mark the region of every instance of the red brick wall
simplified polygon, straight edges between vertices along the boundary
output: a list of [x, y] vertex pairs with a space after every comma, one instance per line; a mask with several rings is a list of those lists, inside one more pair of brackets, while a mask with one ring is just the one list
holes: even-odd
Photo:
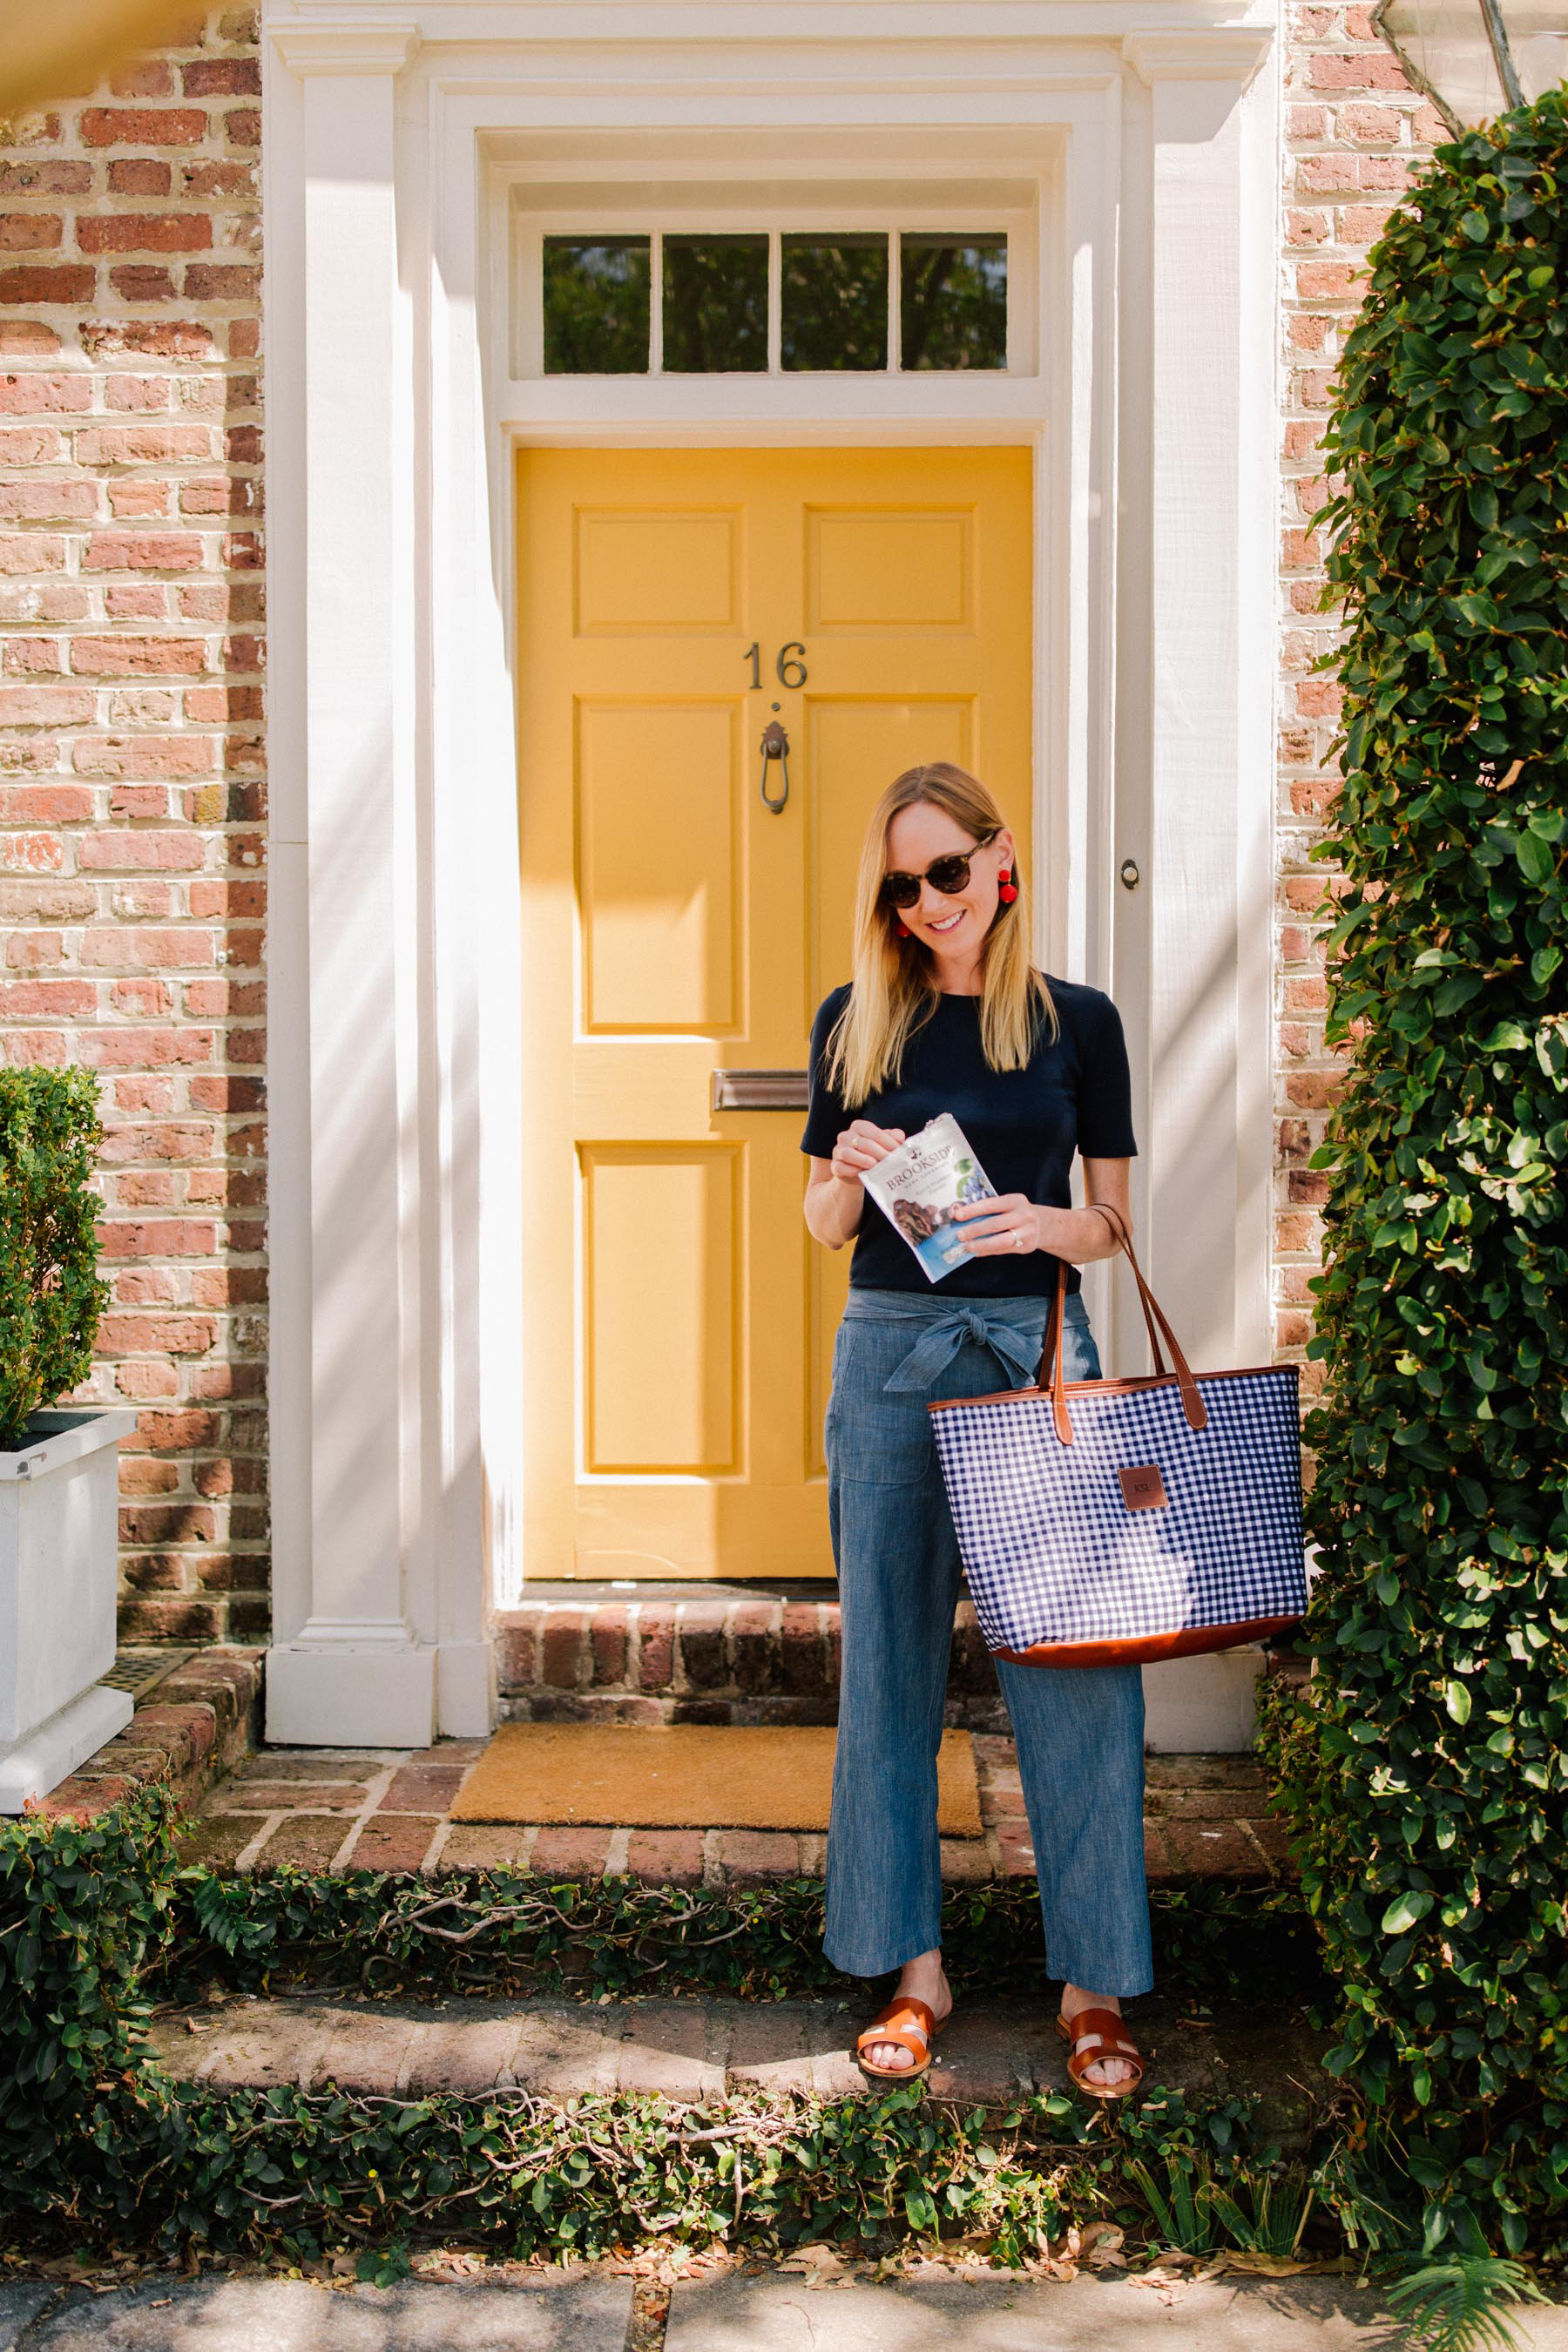
[[[1313, 1325], [1308, 1278], [1320, 1269], [1326, 1176], [1308, 1169], [1338, 1085], [1339, 1057], [1324, 1051], [1324, 924], [1313, 917], [1330, 869], [1308, 860], [1335, 793], [1336, 763], [1324, 764], [1338, 729], [1339, 692], [1331, 677], [1310, 675], [1312, 662], [1336, 641], [1335, 617], [1318, 609], [1323, 582], [1321, 541], [1306, 527], [1327, 496], [1320, 447], [1333, 369], [1364, 289], [1366, 253], [1433, 142], [1448, 135], [1435, 108], [1408, 87], [1393, 55], [1372, 31], [1369, 8], [1340, 4], [1290, 7], [1285, 59], [1282, 223], [1283, 438], [1282, 621], [1279, 759], [1279, 1076], [1276, 1136], [1275, 1354], [1300, 1360]], [[1302, 1362], [1303, 1394], [1321, 1389], [1324, 1367]]]
[[101, 1075], [105, 1124], [103, 1249], [113, 1294], [89, 1397], [141, 1407], [138, 1440], [123, 1448], [123, 1564], [127, 1633], [201, 1641], [253, 1638], [265, 1623], [264, 803], [258, 31], [251, 8], [198, 12], [156, 56], [110, 73], [100, 88], [0, 123], [0, 1026], [11, 1062], [84, 1061]]

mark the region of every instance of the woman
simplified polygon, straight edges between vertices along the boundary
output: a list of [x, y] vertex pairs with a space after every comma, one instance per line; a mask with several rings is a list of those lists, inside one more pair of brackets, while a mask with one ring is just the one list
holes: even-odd
[[[840, 1716], [827, 1848], [826, 1957], [847, 1973], [900, 1973], [893, 1998], [857, 2044], [863, 2071], [885, 2078], [924, 2072], [936, 2030], [952, 2007], [938, 1942], [941, 1890], [935, 1769], [961, 1563], [926, 1408], [931, 1400], [1033, 1384], [1060, 1259], [1069, 1266], [1063, 1360], [1069, 1381], [1101, 1377], [1077, 1269], [1120, 1247], [1109, 1218], [1070, 1205], [1070, 1162], [1083, 1154], [1086, 1197], [1120, 1213], [1130, 1234], [1131, 1114], [1127, 1057], [1118, 1013], [1103, 992], [1038, 973], [1030, 964], [1028, 908], [1010, 833], [987, 787], [958, 767], [937, 762], [910, 770], [887, 789], [870, 821], [858, 875], [851, 983], [826, 997], [813, 1022], [805, 1219], [813, 1237], [833, 1250], [855, 1238], [848, 1299], [836, 1340], [826, 1433], [830, 1517], [843, 1619]], [[1134, 2089], [1142, 2067], [1119, 2003], [1152, 1984], [1142, 1856], [1143, 1708], [1139, 1668], [1043, 1669], [995, 1661], [1012, 1721], [1039, 1881], [1048, 1969], [1065, 1981], [1059, 2019], [1074, 2081], [1093, 2096], [1120, 2097]], [[932, 1118], [952, 1112], [999, 1196], [960, 1206], [968, 1258], [933, 1287], [907, 1241], [862, 1191], [862, 1173]]]

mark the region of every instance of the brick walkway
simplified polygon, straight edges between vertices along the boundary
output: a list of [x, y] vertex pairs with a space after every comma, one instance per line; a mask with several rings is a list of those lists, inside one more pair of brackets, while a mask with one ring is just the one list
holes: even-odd
[[[170, 2074], [218, 2089], [286, 2084], [401, 2096], [438, 2091], [469, 2097], [515, 2086], [558, 2100], [593, 2093], [654, 2093], [694, 2102], [753, 2092], [843, 2097], [868, 2087], [849, 2054], [853, 2035], [875, 2011], [868, 1988], [854, 1999], [756, 2003], [727, 1999], [626, 1998], [595, 2004], [563, 1999], [488, 2000], [466, 1997], [435, 2004], [290, 1998], [164, 2010], [153, 2020], [153, 2046]], [[1151, 2083], [1205, 2100], [1248, 2088], [1268, 2100], [1268, 2128], [1292, 2137], [1303, 2131], [1321, 2041], [1295, 2011], [1230, 2004], [1200, 2018], [1155, 1995], [1128, 2007]], [[936, 2095], [1003, 2105], [1021, 2093], [1067, 2088], [1064, 2046], [1055, 2032], [1053, 2001], [983, 2000], [961, 1984], [927, 2082]]]
[[[823, 1873], [825, 1836], [713, 1828], [702, 1832], [548, 1825], [484, 1826], [451, 1822], [448, 1810], [484, 1743], [451, 1739], [419, 1752], [271, 1748], [251, 1758], [242, 1769], [210, 1791], [188, 1842], [186, 1858], [223, 1868], [262, 1869], [289, 1862], [317, 1870], [366, 1868], [413, 1873], [507, 1867], [564, 1879], [622, 1872], [661, 1884], [742, 1884]], [[1146, 1864], [1152, 1882], [1209, 1876], [1256, 1883], [1280, 1876], [1286, 1869], [1281, 1832], [1267, 1814], [1262, 1777], [1250, 1758], [1158, 1756], [1147, 1759]], [[942, 1842], [943, 1874], [952, 1884], [1033, 1874], [1034, 1857], [1012, 1741], [1000, 1734], [975, 1734], [984, 1837]]]

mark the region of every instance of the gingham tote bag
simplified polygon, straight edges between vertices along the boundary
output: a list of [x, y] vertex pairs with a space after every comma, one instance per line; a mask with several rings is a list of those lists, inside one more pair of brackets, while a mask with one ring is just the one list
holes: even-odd
[[[1194, 1375], [1139, 1268], [1122, 1219], [1106, 1210], [1136, 1277], [1156, 1370], [1152, 1376], [1067, 1383], [1062, 1375], [1067, 1269], [1060, 1267], [1036, 1387], [933, 1402], [929, 1409], [970, 1593], [988, 1651], [1021, 1664], [1067, 1666], [1151, 1662], [1236, 1645], [1288, 1630], [1305, 1611], [1297, 1367], [1289, 1364]], [[1174, 1370], [1166, 1371], [1159, 1338], [1163, 1333]]]

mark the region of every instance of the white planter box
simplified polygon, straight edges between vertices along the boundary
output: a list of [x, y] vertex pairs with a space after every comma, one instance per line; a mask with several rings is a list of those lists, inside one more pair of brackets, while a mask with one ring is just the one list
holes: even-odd
[[134, 1409], [52, 1411], [33, 1416], [36, 1441], [16, 1453], [0, 1453], [0, 1813], [15, 1814], [60, 1784], [86, 1757], [125, 1727], [133, 1714], [131, 1695], [98, 1685], [116, 1656], [118, 1442], [136, 1427]]

